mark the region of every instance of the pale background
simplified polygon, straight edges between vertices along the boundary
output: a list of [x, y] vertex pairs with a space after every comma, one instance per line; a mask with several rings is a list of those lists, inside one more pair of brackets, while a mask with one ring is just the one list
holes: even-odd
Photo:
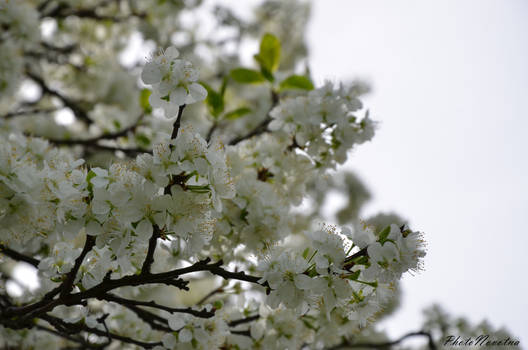
[[425, 261], [425, 271], [415, 277], [408, 275], [403, 280], [404, 294], [402, 307], [395, 316], [382, 324], [395, 337], [420, 327], [422, 308], [437, 301], [454, 315], [467, 315], [472, 322], [487, 318], [494, 326], [504, 325], [520, 338], [523, 348], [528, 342], [528, 221], [528, 68], [528, 1], [500, 0], [403, 1], [315, 0], [308, 33], [311, 68], [318, 83], [329, 77], [333, 80], [362, 77], [371, 82], [374, 90], [366, 101], [374, 119], [380, 121], [380, 127], [373, 141], [358, 148], [347, 165], [358, 172], [375, 196], [365, 213], [394, 210], [411, 220], [412, 228], [423, 231], [428, 242], [428, 254]]

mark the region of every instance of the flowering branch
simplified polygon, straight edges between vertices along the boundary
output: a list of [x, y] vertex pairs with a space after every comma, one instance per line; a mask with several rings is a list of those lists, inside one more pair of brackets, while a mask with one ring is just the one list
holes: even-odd
[[[230, 141], [228, 145], [235, 145], [245, 140], [249, 139], [253, 137], [261, 134], [267, 131], [268, 126], [272, 120], [269, 111], [265, 118], [251, 131], [245, 135], [237, 137]], [[273, 90], [271, 92], [271, 99], [272, 103], [270, 108], [270, 112], [279, 102], [279, 97], [278, 93]]]

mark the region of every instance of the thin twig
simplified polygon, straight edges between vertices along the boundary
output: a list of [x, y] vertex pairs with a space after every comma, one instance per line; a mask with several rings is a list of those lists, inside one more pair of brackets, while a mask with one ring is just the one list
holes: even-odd
[[432, 337], [431, 334], [425, 331], [420, 331], [416, 332], [412, 332], [408, 333], [393, 341], [386, 342], [382, 343], [350, 343], [349, 340], [328, 349], [326, 350], [334, 350], [350, 348], [367, 348], [380, 349], [389, 348], [400, 343], [406, 339], [411, 337], [420, 336], [424, 336], [428, 338], [428, 345], [431, 350], [436, 350], [436, 346]]
[[75, 102], [69, 98], [63, 95], [59, 92], [55, 90], [50, 88], [43, 79], [43, 78], [33, 73], [28, 70], [26, 73], [28, 77], [37, 83], [41, 88], [44, 93], [54, 96], [61, 100], [64, 105], [65, 106], [71, 109], [76, 117], [81, 120], [88, 124], [92, 124], [93, 122], [88, 116], [85, 110], [82, 108]]

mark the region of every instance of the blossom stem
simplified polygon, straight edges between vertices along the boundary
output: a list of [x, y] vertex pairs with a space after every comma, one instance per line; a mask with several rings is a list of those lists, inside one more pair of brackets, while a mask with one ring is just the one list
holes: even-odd
[[172, 132], [171, 139], [175, 139], [176, 138], [180, 127], [182, 114], [183, 114], [183, 111], [186, 106], [185, 103], [184, 105], [180, 105], [179, 108], [177, 117], [173, 126], [173, 130]]
[[72, 291], [74, 281], [78, 271], [85, 257], [93, 247], [95, 244], [95, 236], [87, 235], [84, 247], [81, 253], [77, 258], [73, 267], [70, 272], [68, 272], [64, 281], [60, 295], [63, 298], [67, 296]]

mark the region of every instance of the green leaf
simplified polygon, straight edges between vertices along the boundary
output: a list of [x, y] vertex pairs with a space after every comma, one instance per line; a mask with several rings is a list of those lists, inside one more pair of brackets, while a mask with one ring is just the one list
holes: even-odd
[[213, 89], [207, 84], [203, 82], [199, 82], [207, 89], [208, 94], [205, 101], [211, 115], [216, 118], [224, 111], [224, 102], [223, 95], [217, 92]]
[[262, 38], [260, 45], [260, 50], [258, 54], [254, 57], [264, 70], [266, 70], [271, 73], [275, 72], [278, 69], [280, 61], [281, 47], [280, 42], [277, 37], [267, 32]]
[[146, 89], [142, 89], [140, 93], [140, 105], [143, 110], [146, 114], [148, 114], [152, 112], [152, 107], [151, 107], [149, 102], [149, 98], [151, 94], [151, 90], [144, 88]]
[[121, 123], [117, 120], [113, 120], [112, 123], [117, 130], [121, 129]]
[[230, 74], [231, 78], [240, 83], [260, 83], [265, 81], [265, 79], [263, 75], [259, 72], [255, 70], [243, 68], [239, 68], [231, 70]]
[[228, 80], [228, 76], [224, 76], [220, 90], [220, 93], [223, 97], [225, 94], [225, 93], [227, 85], [229, 78]]
[[379, 237], [378, 241], [382, 244], [386, 241], [391, 229], [391, 227], [389, 226], [387, 226], [379, 233]]
[[237, 109], [236, 109], [225, 114], [224, 117], [226, 119], [230, 120], [234, 120], [239, 118], [247, 114], [251, 113], [252, 110], [250, 108], [246, 107], [242, 107]]
[[314, 90], [314, 85], [308, 77], [299, 75], [291, 75], [280, 83], [280, 88], [281, 90], [290, 89]]
[[87, 189], [91, 197], [92, 195], [93, 197], [93, 186], [91, 182], [91, 179], [95, 177], [96, 177], [96, 173], [91, 170], [87, 173], [86, 179], [88, 186], [87, 184]]
[[136, 141], [139, 145], [140, 144], [145, 147], [150, 145], [151, 141], [145, 134], [141, 133], [137, 133], [135, 136]]
[[265, 68], [261, 68], [261, 72], [264, 77], [269, 81], [273, 83], [275, 79], [273, 75], [269, 70]]
[[353, 280], [357, 280], [359, 277], [361, 271], [359, 270], [357, 270], [347, 277], [348, 279]]
[[213, 303], [213, 307], [218, 310], [222, 308], [223, 306], [223, 302], [222, 300], [218, 300]]

